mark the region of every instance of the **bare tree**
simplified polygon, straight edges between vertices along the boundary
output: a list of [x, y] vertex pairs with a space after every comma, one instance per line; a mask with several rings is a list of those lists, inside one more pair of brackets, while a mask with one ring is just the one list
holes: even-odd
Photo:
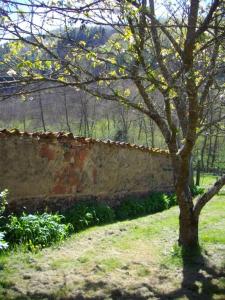
[[43, 130], [45, 133], [46, 129], [46, 126], [44, 116], [43, 106], [42, 101], [41, 94], [39, 91], [38, 96], [38, 101], [40, 109], [41, 122], [42, 124]]
[[69, 132], [71, 132], [71, 128], [70, 126], [68, 113], [67, 102], [67, 98], [65, 89], [64, 87], [63, 92], [64, 103], [65, 111], [65, 116], [67, 128]]

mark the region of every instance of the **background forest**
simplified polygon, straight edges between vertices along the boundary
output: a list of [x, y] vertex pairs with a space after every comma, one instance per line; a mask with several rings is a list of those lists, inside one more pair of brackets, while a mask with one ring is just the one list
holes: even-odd
[[[151, 147], [167, 148], [161, 133], [153, 121], [148, 118], [143, 114], [121, 103], [100, 99], [74, 87], [66, 86], [59, 86], [53, 83], [40, 83], [30, 88], [31, 89], [21, 95], [15, 95], [15, 91], [19, 91], [19, 86], [12, 82], [9, 86], [8, 82], [15, 77], [15, 66], [13, 60], [6, 62], [7, 56], [11, 53], [13, 44], [7, 43], [1, 45], [0, 52], [0, 126], [2, 128], [17, 128], [23, 131], [68, 131], [78, 136], [92, 137], [99, 139], [108, 139], [133, 143], [140, 144]], [[202, 171], [220, 173], [225, 169], [225, 155], [224, 151], [225, 135], [224, 115], [225, 111], [225, 99], [221, 91], [214, 88], [212, 92], [208, 95], [207, 109], [205, 113], [205, 126], [204, 130], [200, 132], [200, 136], [195, 146], [193, 160], [195, 169], [198, 165]], [[73, 39], [74, 43], [81, 43], [85, 42], [89, 47], [93, 47], [104, 45], [115, 39], [116, 34], [112, 29], [108, 29], [100, 26], [96, 27], [84, 27], [73, 29], [70, 33]], [[60, 57], [65, 57], [67, 53], [67, 46], [70, 45], [70, 39], [64, 37], [63, 41], [58, 41], [57, 48], [57, 52]], [[132, 82], [127, 82], [124, 89], [130, 93], [130, 98], [132, 98]], [[163, 103], [160, 94], [156, 91], [154, 94], [155, 103]], [[224, 80], [224, 75], [222, 71], [219, 76], [222, 81]], [[41, 52], [41, 57], [46, 54]], [[94, 72], [99, 72], [96, 68]], [[222, 121], [217, 122], [218, 118]], [[23, 52], [27, 52], [26, 48]]]

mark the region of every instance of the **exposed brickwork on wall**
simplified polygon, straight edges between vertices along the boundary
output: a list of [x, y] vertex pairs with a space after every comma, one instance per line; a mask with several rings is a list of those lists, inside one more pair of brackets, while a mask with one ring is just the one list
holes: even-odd
[[18, 208], [24, 205], [32, 209], [40, 207], [47, 206], [54, 208], [52, 204], [58, 209], [69, 206], [76, 200], [90, 198], [96, 198], [102, 201], [106, 201], [112, 205], [116, 205], [117, 201], [130, 194], [142, 195], [154, 191], [172, 191], [173, 185], [170, 157], [168, 151], [164, 150], [148, 148], [127, 143], [95, 140], [90, 138], [79, 137], [75, 137], [70, 133], [65, 133], [61, 132], [55, 133], [50, 132], [42, 133], [29, 133], [25, 132], [2, 130], [0, 133], [0, 189], [8, 188], [10, 192], [10, 206]]

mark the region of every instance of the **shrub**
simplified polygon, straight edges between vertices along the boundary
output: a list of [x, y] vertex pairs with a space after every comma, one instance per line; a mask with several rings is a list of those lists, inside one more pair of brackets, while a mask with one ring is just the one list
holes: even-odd
[[168, 199], [166, 194], [158, 192], [154, 192], [144, 200], [146, 208], [147, 214], [149, 214], [159, 212], [164, 210], [168, 208]]
[[170, 193], [172, 194], [168, 194], [167, 197], [168, 208], [173, 207], [171, 206], [177, 205], [177, 198], [175, 193]]
[[13, 216], [9, 217], [9, 222], [6, 226], [6, 240], [12, 245], [19, 244], [23, 244], [29, 248], [33, 246], [37, 246], [41, 248], [49, 246], [55, 242], [61, 241], [67, 237], [72, 229], [71, 224], [61, 224], [62, 219], [63, 217], [57, 214], [53, 214], [55, 215], [45, 213], [41, 214], [30, 214], [26, 215], [25, 212], [21, 217]]
[[159, 192], [155, 192], [149, 196], [138, 199], [130, 197], [121, 202], [121, 204], [113, 209], [105, 204], [92, 201], [85, 201], [76, 203], [72, 208], [65, 213], [65, 221], [72, 223], [76, 231], [82, 230], [88, 227], [109, 223], [110, 223], [116, 220], [123, 220], [130, 219], [161, 211], [170, 207], [176, 204], [176, 197], [174, 194], [168, 195]]
[[8, 244], [4, 239], [4, 234], [5, 236], [4, 232], [0, 232], [0, 251], [8, 248]]
[[114, 212], [110, 207], [103, 203], [99, 203], [92, 201], [86, 202], [88, 201], [82, 201], [84, 202], [79, 202], [75, 204], [72, 208], [65, 213], [65, 220], [66, 222], [70, 222], [74, 227], [75, 231], [83, 230], [84, 229], [91, 226], [109, 223], [113, 222], [115, 220], [115, 216]]
[[6, 249], [8, 247], [8, 243], [4, 240], [5, 233], [1, 231], [1, 228], [3, 224], [3, 222], [2, 222], [4, 218], [3, 215], [4, 214], [7, 203], [7, 200], [8, 190], [4, 189], [0, 194], [0, 251]]
[[204, 193], [204, 188], [200, 187], [196, 185], [195, 184], [192, 188], [191, 186], [191, 190], [192, 196], [195, 196], [200, 195]]
[[143, 200], [139, 200], [131, 197], [121, 202], [121, 204], [115, 208], [116, 217], [118, 220], [122, 220], [131, 219], [136, 217], [145, 215], [146, 213], [146, 209], [145, 204]]
[[163, 193], [157, 192], [155, 192], [150, 195], [142, 198], [143, 199], [136, 199], [132, 197], [129, 198], [125, 200], [118, 206], [115, 209], [116, 216], [118, 220], [132, 219], [133, 218], [142, 216], [162, 211], [170, 207], [175, 204], [175, 196], [169, 196]]
[[6, 189], [1, 192], [0, 193], [0, 219], [3, 218], [2, 216], [5, 211], [7, 203], [8, 190]]

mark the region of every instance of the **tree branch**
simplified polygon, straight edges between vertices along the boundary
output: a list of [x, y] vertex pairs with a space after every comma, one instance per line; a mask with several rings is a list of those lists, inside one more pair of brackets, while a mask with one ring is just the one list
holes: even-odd
[[212, 17], [214, 13], [218, 7], [221, 1], [219, 0], [214, 0], [214, 2], [212, 4], [207, 16], [206, 17], [201, 26], [196, 32], [195, 34], [195, 38], [198, 38], [199, 36], [200, 35], [207, 30], [208, 26], [212, 19]]
[[198, 198], [196, 203], [194, 207], [194, 214], [198, 217], [202, 209], [206, 204], [206, 203], [210, 201], [214, 195], [218, 193], [221, 188], [225, 185], [225, 173], [219, 180], [215, 182], [215, 183], [212, 187], [208, 189], [208, 191], [203, 194], [203, 195]]
[[198, 137], [207, 129], [211, 127], [215, 126], [220, 122], [223, 120], [225, 120], [225, 115], [222, 116], [218, 119], [215, 120], [204, 125], [203, 126], [201, 130], [197, 133], [197, 137]]
[[[176, 41], [172, 35], [166, 28], [167, 27], [173, 27], [173, 24], [172, 26], [168, 26], [163, 24], [157, 20], [155, 16], [146, 8], [145, 12], [144, 12], [147, 17], [151, 20], [154, 20], [154, 27], [157, 27], [161, 29], [162, 31], [167, 37], [170, 41], [174, 48], [180, 56], [181, 58], [183, 54], [180, 46]], [[133, 6], [139, 9], [141, 5], [141, 4], [136, 1], [132, 0], [128, 0]], [[121, 2], [121, 0], [116, 0], [119, 2]]]

